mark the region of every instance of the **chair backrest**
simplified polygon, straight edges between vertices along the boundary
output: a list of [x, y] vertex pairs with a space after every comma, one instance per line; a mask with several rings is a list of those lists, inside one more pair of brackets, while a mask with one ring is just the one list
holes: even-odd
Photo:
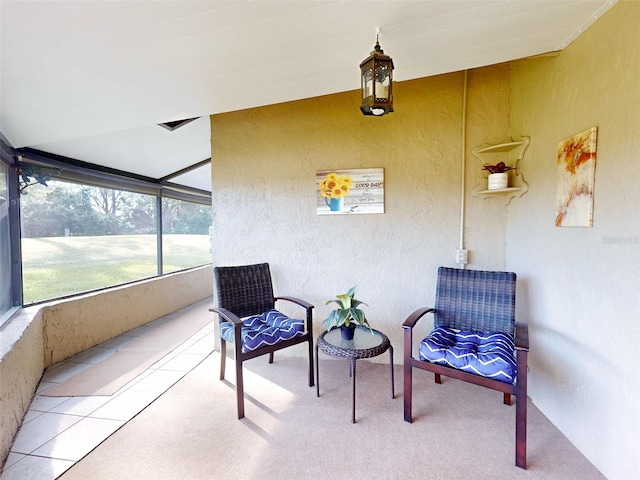
[[268, 262], [254, 265], [214, 267], [214, 276], [216, 284], [218, 307], [226, 308], [241, 318], [253, 315], [259, 315], [273, 308], [275, 304], [271, 276]]
[[435, 312], [434, 322], [436, 326], [448, 327], [462, 330], [484, 332], [504, 332], [513, 336], [515, 331], [515, 302], [516, 274], [512, 272], [504, 272], [484, 271], [439, 267], [436, 293]]

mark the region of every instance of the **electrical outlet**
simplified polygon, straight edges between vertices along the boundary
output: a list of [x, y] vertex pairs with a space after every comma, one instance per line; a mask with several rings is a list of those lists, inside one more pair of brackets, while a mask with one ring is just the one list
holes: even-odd
[[468, 253], [469, 253], [467, 249], [457, 249], [456, 254], [456, 263], [460, 265], [466, 265], [468, 262]]

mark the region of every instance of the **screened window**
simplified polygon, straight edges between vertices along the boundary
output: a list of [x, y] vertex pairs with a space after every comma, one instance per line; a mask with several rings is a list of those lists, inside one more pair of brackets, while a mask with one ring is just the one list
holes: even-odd
[[156, 196], [53, 180], [48, 182], [48, 186], [37, 184], [27, 187], [21, 196], [23, 291], [23, 305], [129, 282], [153, 276], [158, 273], [156, 224]]
[[12, 295], [11, 274], [11, 255], [9, 225], [9, 204], [8, 181], [8, 166], [2, 161], [0, 161], [0, 318], [13, 307]]
[[162, 218], [163, 272], [167, 273], [212, 262], [211, 243], [209, 233], [211, 225], [211, 206], [193, 203], [175, 199], [163, 198], [162, 203]]

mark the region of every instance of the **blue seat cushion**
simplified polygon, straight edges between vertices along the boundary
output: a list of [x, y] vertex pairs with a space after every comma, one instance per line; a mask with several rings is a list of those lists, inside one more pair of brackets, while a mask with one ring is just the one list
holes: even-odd
[[511, 384], [515, 383], [516, 377], [515, 345], [511, 336], [501, 332], [483, 332], [460, 331], [452, 328], [436, 327], [421, 343], [419, 349], [419, 359], [449, 366], [458, 369]]
[[[241, 330], [242, 352], [246, 353], [268, 345], [272, 345], [284, 340], [300, 336], [304, 334], [304, 320], [292, 319], [275, 309], [272, 309], [260, 315], [248, 317], [243, 320]], [[221, 336], [225, 341], [234, 342], [234, 325], [229, 322], [222, 322], [220, 327], [221, 329]]]

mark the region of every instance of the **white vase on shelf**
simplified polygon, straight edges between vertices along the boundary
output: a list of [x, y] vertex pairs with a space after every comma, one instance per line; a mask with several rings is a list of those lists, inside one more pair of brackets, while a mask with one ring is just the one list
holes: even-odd
[[496, 190], [508, 188], [508, 172], [503, 172], [501, 173], [492, 173], [488, 175], [488, 190]]

